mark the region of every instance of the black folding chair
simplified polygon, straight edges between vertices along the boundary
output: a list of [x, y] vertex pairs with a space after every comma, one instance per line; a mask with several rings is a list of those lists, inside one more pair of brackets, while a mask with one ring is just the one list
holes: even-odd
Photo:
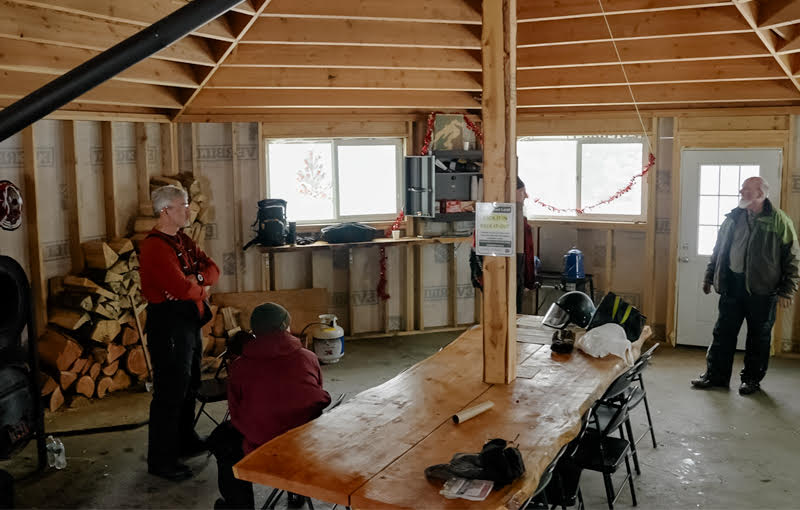
[[[629, 457], [631, 453], [631, 443], [624, 438], [623, 425], [629, 422], [628, 409], [630, 394], [627, 390], [631, 383], [638, 362], [614, 381], [603, 396], [593, 407], [594, 411], [592, 419], [576, 454], [576, 460], [582, 468], [602, 473], [608, 502], [609, 509], [613, 510], [614, 505], [626, 483], [629, 485], [633, 506], [637, 505], [636, 497]], [[611, 475], [616, 472], [624, 461], [628, 473], [615, 491]], [[621, 437], [617, 438], [610, 435], [618, 429]]]
[[634, 445], [638, 445], [642, 438], [649, 433], [652, 441], [653, 447], [657, 449], [657, 444], [654, 432], [653, 424], [642, 373], [649, 365], [655, 351], [660, 344], [656, 343], [647, 351], [641, 355], [637, 361], [638, 369], [634, 375], [633, 380], [637, 385], [631, 385], [630, 390], [632, 394], [629, 401], [629, 410], [637, 407], [640, 403], [644, 403], [648, 425], [647, 429], [634, 441]]
[[[221, 359], [220, 364], [213, 378], [202, 380], [196, 396], [197, 401], [201, 403], [200, 407], [194, 420], [195, 427], [202, 413], [204, 414], [216, 425], [221, 424], [205, 410], [207, 404], [216, 402], [227, 401], [227, 373], [228, 351], [226, 350], [217, 357]], [[227, 419], [229, 411], [226, 410], [226, 413], [222, 420], [223, 422]], [[221, 375], [224, 369], [225, 376]]]

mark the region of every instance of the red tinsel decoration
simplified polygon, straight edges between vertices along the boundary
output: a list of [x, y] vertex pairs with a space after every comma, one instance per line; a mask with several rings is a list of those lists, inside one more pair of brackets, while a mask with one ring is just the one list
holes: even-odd
[[399, 230], [404, 220], [404, 210], [401, 210], [391, 226], [385, 231], [386, 236], [389, 237], [391, 236], [391, 232], [395, 230]]
[[385, 251], [385, 247], [382, 246], [379, 248], [380, 252], [380, 266], [379, 279], [376, 291], [379, 298], [384, 301], [388, 300], [390, 297], [386, 290], [387, 285], [386, 270], [386, 263], [387, 259]]

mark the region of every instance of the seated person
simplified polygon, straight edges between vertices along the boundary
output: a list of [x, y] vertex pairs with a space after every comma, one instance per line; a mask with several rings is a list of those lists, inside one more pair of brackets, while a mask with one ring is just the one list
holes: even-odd
[[[314, 353], [302, 347], [300, 340], [289, 333], [290, 316], [286, 309], [276, 303], [264, 303], [254, 309], [250, 319], [254, 337], [241, 346], [241, 354], [230, 362], [227, 393], [231, 420], [218, 426], [209, 438], [210, 448], [217, 458], [219, 487], [222, 497], [215, 503], [215, 508], [254, 508], [252, 483], [234, 478], [232, 466], [255, 449], [277, 436], [318, 417], [331, 401], [330, 395], [323, 389], [320, 365]], [[302, 504], [303, 500], [295, 497], [289, 502]]]

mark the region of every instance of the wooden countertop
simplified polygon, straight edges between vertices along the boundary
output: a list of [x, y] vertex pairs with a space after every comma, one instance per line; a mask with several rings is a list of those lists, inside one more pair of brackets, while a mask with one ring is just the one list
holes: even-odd
[[[513, 484], [492, 492], [483, 503], [469, 502], [471, 508], [517, 508], [536, 488], [540, 474], [562, 446], [578, 434], [581, 416], [625, 368], [621, 359], [610, 356], [597, 360], [577, 351], [570, 355], [553, 354], [547, 346], [532, 342], [549, 342], [550, 333], [540, 326], [541, 318], [524, 316], [518, 330], [518, 377], [511, 385], [490, 385], [482, 382], [482, 327], [472, 327], [444, 349], [387, 382], [366, 391], [314, 421], [283, 434], [251, 453], [233, 468], [241, 479], [310, 496], [324, 501], [359, 508], [462, 508], [466, 501], [445, 499], [438, 493], [442, 483], [428, 482], [423, 473], [425, 466], [447, 462], [455, 452], [477, 452], [489, 438], [517, 439], [527, 467], [526, 474]], [[495, 407], [468, 422], [455, 426], [450, 418], [455, 412], [490, 399]], [[637, 357], [643, 341], [651, 334], [648, 326], [634, 346]]]
[[450, 244], [462, 242], [472, 242], [472, 236], [462, 236], [460, 237], [437, 237], [433, 238], [411, 237], [403, 237], [397, 240], [390, 238], [377, 238], [371, 241], [364, 242], [342, 243], [328, 243], [324, 241], [319, 241], [305, 245], [287, 245], [271, 247], [259, 246], [259, 250], [263, 253], [277, 253], [295, 251], [299, 251], [311, 249], [332, 248], [366, 247], [374, 245], [387, 245], [416, 244]]

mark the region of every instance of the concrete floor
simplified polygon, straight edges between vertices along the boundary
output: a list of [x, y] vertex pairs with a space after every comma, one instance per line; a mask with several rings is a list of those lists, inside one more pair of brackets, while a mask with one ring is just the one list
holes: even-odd
[[[661, 346], [645, 376], [659, 447], [654, 450], [647, 437], [639, 444], [642, 475], [634, 480], [640, 508], [780, 509], [799, 508], [793, 493], [797, 494], [797, 460], [800, 453], [800, 402], [796, 392], [800, 360], [773, 360], [761, 394], [751, 397], [738, 396], [735, 383], [731, 390], [696, 391], [689, 388], [688, 380], [703, 370], [704, 350], [685, 348], [674, 349]], [[217, 496], [216, 465], [213, 458], [199, 457], [188, 462], [197, 475], [187, 482], [171, 483], [147, 474], [145, 460], [147, 427], [134, 430], [85, 436], [64, 437], [68, 466], [64, 471], [48, 470], [43, 474], [25, 477], [34, 468], [35, 448], [31, 445], [11, 461], [0, 464], [17, 477], [16, 506], [20, 508], [211, 508]], [[323, 367], [326, 388], [334, 396], [345, 391], [350, 396], [386, 380], [433, 353], [457, 336], [457, 332], [348, 342], [346, 355], [339, 364]], [[97, 412], [69, 411], [47, 421], [49, 431], [108, 424], [122, 414], [132, 423], [147, 414], [146, 395], [116, 395], [89, 408]], [[606, 508], [602, 480], [598, 473], [585, 472], [581, 482], [588, 508]], [[634, 411], [634, 431], [643, 429], [644, 409]], [[617, 507], [630, 509], [630, 493], [624, 490]], [[198, 429], [206, 435], [214, 424], [202, 417]], [[268, 488], [256, 489], [257, 506], [265, 500]], [[221, 417], [225, 408], [218, 404], [211, 413]], [[737, 356], [735, 371], [741, 367], [741, 356]], [[319, 501], [314, 508], [331, 508]], [[284, 498], [278, 508], [286, 508]]]

